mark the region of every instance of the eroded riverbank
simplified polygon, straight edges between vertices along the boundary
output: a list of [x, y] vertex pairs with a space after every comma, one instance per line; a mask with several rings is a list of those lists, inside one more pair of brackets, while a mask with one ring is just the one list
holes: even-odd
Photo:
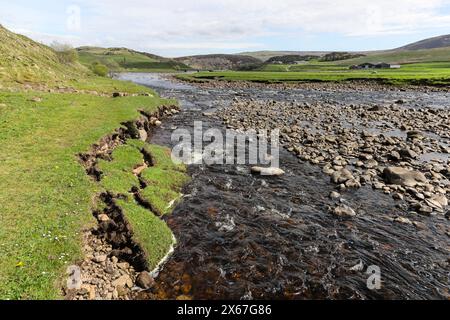
[[[370, 185], [340, 190], [341, 196], [333, 200], [328, 196], [337, 189], [321, 166], [298, 158], [286, 149], [280, 153], [280, 165], [287, 173], [281, 177], [253, 177], [248, 166], [190, 166], [189, 171], [194, 180], [186, 187], [184, 200], [167, 220], [179, 242], [174, 254], [156, 279], [155, 286], [139, 298], [257, 299], [272, 298], [307, 299], [348, 298], [360, 299], [427, 298], [449, 298], [449, 223], [444, 212], [433, 217], [410, 213], [408, 209], [401, 206], [402, 200], [394, 201], [392, 196], [373, 189]], [[296, 89], [219, 87], [215, 88], [199, 88], [184, 84], [174, 84], [155, 75], [133, 74], [120, 77], [153, 87], [163, 96], [178, 99], [183, 110], [155, 132], [152, 142], [171, 146], [170, 136], [173, 129], [185, 127], [192, 130], [193, 120], [203, 120], [205, 127], [225, 128], [222, 117], [208, 117], [212, 111], [225, 110], [240, 100], [258, 104], [273, 102], [274, 107], [279, 104], [304, 103], [342, 107], [352, 105], [384, 105], [402, 101], [399, 108], [446, 108], [450, 97], [444, 92], [387, 91], [317, 90], [310, 88]], [[366, 272], [369, 266], [380, 267], [382, 284], [379, 290], [368, 289]], [[333, 216], [329, 209], [343, 203], [354, 209], [358, 217], [347, 219]], [[416, 224], [408, 224], [396, 222], [394, 217], [406, 217]]]

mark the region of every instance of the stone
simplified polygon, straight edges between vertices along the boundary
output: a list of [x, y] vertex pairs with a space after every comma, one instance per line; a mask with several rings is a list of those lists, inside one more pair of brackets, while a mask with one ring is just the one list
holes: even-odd
[[410, 187], [414, 187], [418, 184], [427, 182], [426, 178], [421, 172], [409, 170], [401, 167], [386, 167], [383, 172], [383, 177], [386, 183], [391, 184], [395, 184]]
[[339, 199], [341, 196], [338, 192], [334, 191], [333, 190], [330, 194], [330, 198], [334, 200], [337, 199]]
[[439, 196], [435, 196], [430, 199], [425, 199], [425, 202], [431, 207], [437, 209], [441, 209], [441, 210], [445, 209], [448, 205], [448, 200], [446, 196], [442, 195], [437, 195]]
[[388, 157], [390, 160], [397, 161], [401, 160], [401, 156], [399, 152], [396, 151], [392, 151], [389, 155]]
[[349, 180], [353, 179], [353, 180], [355, 179], [352, 174], [349, 170], [344, 168], [343, 170], [337, 171], [332, 174], [331, 179], [333, 183], [338, 184], [344, 183]]
[[126, 287], [130, 288], [133, 286], [133, 282], [129, 275], [122, 275], [117, 279], [112, 282], [112, 285], [118, 289], [119, 292], [119, 289], [117, 288], [121, 287], [125, 288]]
[[147, 131], [143, 129], [139, 129], [138, 132], [139, 132], [139, 136], [140, 140], [145, 141], [147, 141], [148, 137]]
[[342, 204], [334, 208], [333, 213], [335, 215], [341, 217], [352, 217], [356, 216], [356, 212], [351, 208], [348, 206], [344, 204]]
[[114, 268], [112, 263], [108, 263], [105, 268], [105, 272], [109, 274], [114, 274], [115, 272]]
[[117, 286], [115, 290], [116, 290], [118, 297], [124, 297], [126, 296], [128, 292], [126, 288], [124, 287], [126, 286]]
[[408, 148], [407, 148], [399, 150], [399, 153], [402, 159], [416, 159], [418, 156], [418, 154], [414, 151]]
[[403, 200], [404, 198], [405, 197], [401, 194], [399, 193], [395, 193], [392, 195], [393, 199], [398, 200]]
[[282, 169], [274, 167], [260, 167], [256, 166], [251, 168], [251, 172], [255, 174], [257, 174], [269, 176], [280, 176], [285, 174], [285, 173]]
[[364, 165], [366, 168], [371, 169], [376, 168], [378, 166], [378, 162], [376, 160], [370, 159], [372, 160], [368, 160]]
[[413, 140], [411, 139], [416, 139], [421, 140], [425, 138], [425, 137], [422, 133], [422, 132], [414, 130], [415, 131], [408, 131], [407, 134], [407, 138]]
[[93, 260], [94, 262], [98, 263], [102, 263], [106, 261], [107, 257], [106, 255], [98, 255], [94, 257]]
[[98, 214], [98, 220], [101, 222], [106, 222], [110, 220], [111, 219], [107, 216], [109, 215], [104, 214], [100, 214], [99, 216]]
[[345, 186], [348, 188], [360, 188], [361, 186], [360, 182], [355, 179], [350, 179], [345, 182]]
[[89, 300], [95, 300], [96, 298], [96, 288], [93, 286], [89, 286], [88, 289], [88, 296]]
[[122, 263], [117, 263], [117, 267], [120, 269], [125, 270], [127, 270], [130, 266], [128, 262], [120, 262]]
[[134, 175], [139, 176], [140, 176], [143, 171], [147, 168], [148, 168], [148, 167], [145, 163], [137, 167], [132, 171]]
[[154, 280], [152, 276], [146, 271], [144, 271], [139, 274], [136, 280], [136, 284], [140, 287], [144, 289], [148, 289], [152, 287], [154, 284]]
[[407, 218], [403, 217], [397, 217], [393, 220], [396, 222], [404, 224], [412, 224], [411, 220]]
[[43, 101], [42, 98], [38, 97], [34, 97], [30, 100], [33, 102], [42, 102]]
[[348, 270], [353, 271], [357, 271], [359, 272], [364, 270], [364, 265], [362, 260], [359, 260], [358, 264], [355, 265]]
[[426, 225], [423, 223], [418, 221], [414, 221], [413, 224], [416, 228], [421, 229], [421, 230], [426, 229]]

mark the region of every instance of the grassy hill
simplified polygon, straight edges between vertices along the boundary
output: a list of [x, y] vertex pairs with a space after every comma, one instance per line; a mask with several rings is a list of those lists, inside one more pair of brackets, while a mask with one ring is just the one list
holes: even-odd
[[348, 65], [357, 64], [365, 62], [382, 62], [400, 64], [420, 63], [433, 62], [450, 62], [450, 47], [445, 47], [443, 48], [427, 49], [406, 51], [404, 50], [397, 50], [387, 51], [380, 53], [372, 53], [367, 55], [367, 56], [354, 59], [345, 60], [341, 61], [337, 61], [336, 64], [344, 65]]
[[274, 57], [293, 55], [302, 56], [322, 56], [330, 52], [326, 51], [272, 51], [266, 50], [268, 51], [262, 51], [246, 52], [238, 53], [238, 55], [240, 55], [249, 56], [255, 58], [264, 62]]
[[124, 71], [147, 72], [169, 72], [185, 70], [190, 68], [184, 64], [174, 60], [147, 53], [139, 52], [125, 48], [110, 48], [88, 47], [81, 47], [77, 49], [81, 63], [89, 67], [96, 62], [100, 63], [108, 67], [112, 71]]
[[[124, 127], [123, 123], [130, 123], [142, 117], [142, 113], [151, 114], [157, 112], [161, 105], [173, 105], [176, 101], [161, 99], [150, 89], [133, 84], [95, 76], [77, 62], [67, 64], [61, 63], [56, 52], [27, 38], [0, 28], [0, 140], [2, 144], [0, 158], [0, 299], [62, 299], [67, 267], [84, 260], [84, 232], [98, 223], [93, 214], [94, 210], [104, 208], [105, 204], [98, 196], [103, 193], [122, 195], [118, 204], [131, 228], [133, 240], [141, 246], [149, 268], [153, 268], [166, 255], [173, 243], [172, 233], [163, 220], [155, 213], [139, 205], [129, 191], [139, 183], [132, 170], [144, 163], [144, 154], [158, 160], [155, 165], [147, 168], [142, 172], [143, 178], [152, 182], [153, 190], [141, 189], [142, 196], [165, 214], [170, 213], [169, 205], [179, 193], [179, 189], [186, 177], [179, 167], [174, 167], [170, 159], [170, 150], [148, 144], [139, 140], [130, 139], [113, 149], [110, 160], [105, 159], [99, 164], [102, 174], [99, 181], [89, 177], [78, 156], [89, 152], [94, 144]], [[121, 97], [113, 98], [115, 92], [122, 93]]]
[[432, 49], [439, 48], [450, 47], [450, 35], [441, 35], [443, 36], [439, 36], [426, 39], [413, 43], [407, 45], [399, 48], [395, 50], [419, 50]]
[[238, 70], [244, 68], [250, 67], [256, 64], [260, 64], [263, 62], [260, 60], [249, 56], [241, 55], [219, 54], [211, 54], [207, 55], [201, 55], [191, 56], [176, 58], [175, 60], [187, 65], [194, 69], [203, 70]]
[[50, 83], [63, 82], [81, 76], [86, 75], [88, 71], [78, 63], [68, 64], [61, 63], [60, 58], [57, 53], [47, 46], [37, 43], [26, 37], [8, 31], [0, 25], [0, 82], [4, 84], [7, 83], [22, 83], [45, 82]]

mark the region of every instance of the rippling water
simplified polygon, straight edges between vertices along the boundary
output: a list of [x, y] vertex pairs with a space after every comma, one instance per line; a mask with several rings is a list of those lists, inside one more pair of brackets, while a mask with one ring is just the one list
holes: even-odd
[[[450, 224], [443, 216], [425, 217], [415, 215], [408, 217], [423, 224], [420, 228], [392, 222], [392, 217], [406, 214], [396, 207], [390, 196], [365, 188], [344, 192], [344, 201], [359, 213], [358, 217], [348, 220], [331, 216], [328, 209], [337, 203], [327, 197], [334, 187], [320, 169], [298, 160], [285, 150], [280, 153], [280, 164], [287, 174], [281, 177], [259, 177], [251, 175], [248, 166], [190, 166], [189, 171], [193, 178], [185, 190], [186, 196], [167, 221], [179, 241], [175, 252], [156, 280], [156, 288], [140, 297], [174, 299], [181, 296], [199, 299], [340, 299], [344, 298], [363, 299], [393, 299], [397, 298], [434, 299], [449, 298], [449, 280]], [[443, 108], [450, 99], [447, 93], [368, 92], [338, 93], [309, 90], [235, 90], [225, 89], [205, 90], [182, 84], [175, 84], [158, 75], [140, 74], [123, 74], [119, 77], [152, 87], [165, 97], [177, 98], [185, 111], [171, 119], [155, 132], [152, 142], [170, 146], [171, 128], [192, 128], [194, 120], [203, 120], [206, 127], [223, 127], [203, 116], [202, 112], [220, 106], [227, 106], [235, 96], [259, 99], [310, 101], [336, 101], [340, 103], [383, 103], [403, 99], [411, 106], [431, 105]], [[374, 264], [381, 270], [381, 289], [375, 290], [368, 289], [366, 269]]]

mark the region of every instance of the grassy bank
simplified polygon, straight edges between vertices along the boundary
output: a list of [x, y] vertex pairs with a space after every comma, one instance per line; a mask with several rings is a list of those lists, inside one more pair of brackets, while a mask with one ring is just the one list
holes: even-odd
[[[0, 47], [0, 210], [0, 299], [56, 299], [61, 297], [67, 267], [83, 259], [82, 248], [82, 232], [98, 223], [91, 214], [97, 205], [95, 199], [100, 193], [122, 191], [127, 194], [134, 164], [142, 162], [142, 155], [137, 151], [137, 147], [155, 149], [155, 157], [165, 149], [131, 141], [129, 147], [122, 146], [113, 152], [113, 159], [108, 164], [110, 171], [105, 168], [104, 178], [109, 175], [115, 183], [108, 183], [108, 178], [98, 182], [87, 175], [78, 155], [89, 151], [92, 145], [121, 127], [121, 123], [135, 120], [141, 116], [141, 110], [149, 114], [155, 112], [160, 105], [175, 104], [172, 100], [161, 99], [152, 90], [127, 82], [121, 82], [94, 76], [79, 63], [64, 64], [59, 61], [56, 52], [29, 39], [0, 28], [2, 43]], [[149, 266], [154, 267], [172, 245], [172, 233], [159, 216], [138, 205], [131, 199], [119, 203], [137, 241], [146, 252]], [[148, 168], [149, 175], [165, 186], [170, 185], [160, 193], [156, 191], [159, 207], [166, 209], [172, 203], [165, 197], [168, 191], [178, 194], [185, 176], [182, 170], [173, 175], [170, 158], [164, 158], [163, 164], [169, 167], [168, 174], [160, 174], [160, 168]], [[124, 97], [112, 98], [114, 92], [128, 93]]]
[[352, 80], [372, 80], [390, 84], [417, 84], [440, 85], [450, 85], [450, 62], [432, 63], [421, 63], [402, 65], [401, 69], [350, 70], [348, 66], [340, 65], [333, 63], [325, 63], [313, 62], [302, 65], [266, 65], [261, 71], [239, 72], [228, 71], [220, 72], [204, 72], [182, 75], [177, 76], [183, 80], [202, 81], [214, 79], [230, 81], [277, 82], [291, 82], [326, 81], [336, 82]]

